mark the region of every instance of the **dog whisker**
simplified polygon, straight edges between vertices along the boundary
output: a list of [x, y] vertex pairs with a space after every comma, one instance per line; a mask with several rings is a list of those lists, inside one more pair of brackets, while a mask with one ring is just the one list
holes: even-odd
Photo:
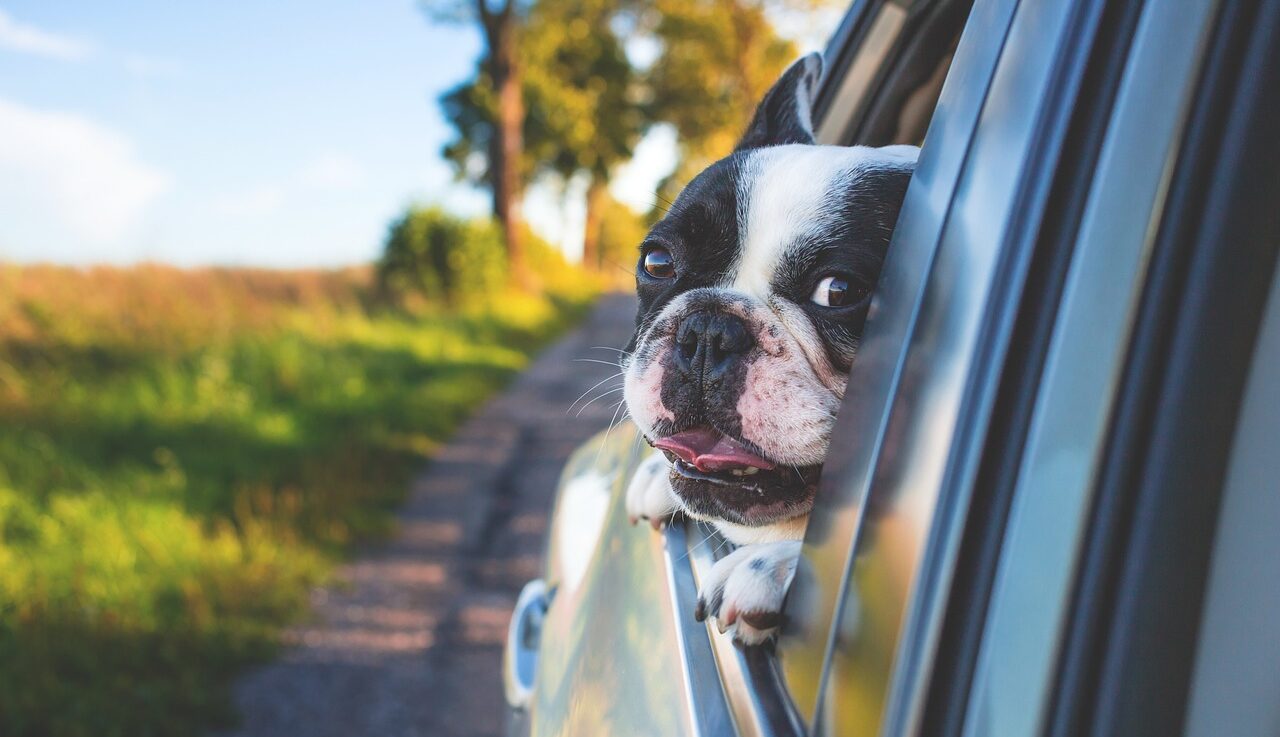
[[598, 382], [580, 395], [569, 407], [565, 412], [567, 414], [574, 409], [575, 406], [585, 397], [598, 387], [611, 380], [622, 376], [624, 372], [620, 371]]
[[631, 352], [621, 349], [615, 347], [605, 346], [591, 346], [588, 350], [609, 350], [624, 355], [631, 355]]
[[625, 387], [620, 386], [604, 392], [590, 400], [580, 408], [575, 417], [579, 416], [593, 403], [604, 397], [617, 392], [625, 390]]
[[727, 545], [731, 545], [729, 538], [724, 538], [720, 544], [712, 552], [712, 558], [714, 559], [720, 551], [722, 549]]
[[609, 366], [620, 369], [624, 368], [617, 362], [612, 362], [589, 358], [576, 358], [571, 361], [578, 362], [589, 362]]
[[592, 466], [598, 466], [601, 454], [606, 446], [612, 431], [615, 425], [625, 421], [629, 416], [629, 410], [623, 414], [620, 421], [618, 415], [619, 410], [625, 405], [625, 398], [614, 406], [614, 414], [604, 436], [601, 441], [594, 460]]
[[700, 547], [712, 540], [714, 536], [710, 531], [704, 535], [702, 540], [688, 549], [685, 554], [679, 557], [675, 562], [678, 563], [687, 558]]

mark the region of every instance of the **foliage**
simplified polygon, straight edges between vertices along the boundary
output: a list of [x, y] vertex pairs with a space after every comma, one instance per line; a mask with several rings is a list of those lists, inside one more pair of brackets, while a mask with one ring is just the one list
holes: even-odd
[[639, 88], [639, 76], [626, 57], [622, 41], [611, 28], [619, 13], [617, 0], [543, 0], [534, 7], [521, 46], [525, 68], [527, 152], [548, 170], [568, 177], [579, 171], [606, 179], [614, 167], [630, 157], [648, 121], [640, 105], [643, 93]]
[[[521, 126], [523, 154], [517, 168], [522, 188], [539, 177], [553, 177], [563, 183], [581, 171], [591, 182], [584, 253], [591, 264], [599, 260], [597, 245], [604, 188], [615, 167], [630, 158], [649, 121], [644, 112], [641, 76], [626, 57], [623, 41], [613, 28], [627, 5], [616, 0], [543, 0], [529, 7], [521, 28], [519, 49], [524, 117]], [[442, 151], [462, 179], [492, 188], [495, 183], [494, 144], [501, 112], [496, 87], [486, 60], [481, 60], [474, 78], [445, 93], [440, 100], [443, 112], [457, 135]]]
[[543, 297], [515, 295], [451, 312], [427, 304], [412, 315], [376, 306], [371, 270], [293, 273], [239, 270], [0, 268], [0, 483], [0, 735], [190, 735], [231, 720], [227, 684], [239, 669], [270, 654], [281, 627], [304, 612], [307, 591], [352, 542], [383, 532], [411, 474], [470, 410], [522, 368], [532, 352], [583, 310], [590, 288]]
[[501, 289], [508, 277], [500, 233], [488, 221], [467, 221], [454, 217], [438, 207], [410, 207], [403, 216], [392, 224], [377, 270], [380, 285], [385, 293], [399, 301], [411, 293], [451, 305], [458, 302], [464, 291], [474, 294], [482, 294]]
[[686, 155], [706, 161], [717, 159], [729, 153], [763, 95], [797, 54], [794, 45], [778, 36], [766, 14], [767, 4], [761, 0], [655, 0], [652, 33], [661, 40], [662, 49], [648, 78], [652, 89], [652, 116], [675, 126]]
[[[481, 67], [485, 83], [474, 91], [485, 93], [483, 120], [473, 122], [485, 134], [487, 170], [485, 182], [492, 195], [492, 214], [501, 227], [513, 284], [524, 292], [535, 286], [529, 270], [524, 244], [524, 230], [519, 205], [524, 182], [520, 172], [524, 143], [521, 131], [525, 118], [519, 38], [528, 15], [529, 0], [419, 0], [427, 15], [440, 20], [475, 23], [485, 44]], [[466, 102], [468, 98], [465, 94], [459, 101]]]
[[605, 204], [601, 220], [600, 247], [600, 263], [598, 268], [605, 274], [621, 276], [627, 282], [633, 281], [640, 244], [648, 231], [648, 224], [644, 218], [634, 212], [626, 205], [610, 197]]
[[[629, 158], [647, 123], [640, 101], [643, 95], [637, 71], [629, 63], [621, 41], [610, 26], [620, 10], [614, 0], [543, 0], [531, 8], [519, 39], [525, 116], [522, 127], [524, 153], [519, 169], [526, 184], [541, 174], [554, 173], [566, 179], [581, 170], [606, 176], [614, 165]], [[492, 80], [482, 59], [474, 77], [447, 91], [439, 100], [444, 114], [455, 130], [455, 137], [442, 151], [460, 177], [474, 184], [489, 186], [491, 179], [489, 155], [496, 129], [498, 105]]]
[[[399, 307], [412, 307], [417, 303], [474, 306], [499, 303], [508, 299], [509, 267], [503, 255], [502, 233], [493, 221], [486, 219], [462, 219], [434, 206], [411, 206], [390, 228], [382, 256], [376, 266], [380, 293]], [[529, 231], [523, 237], [528, 246], [530, 269], [537, 282], [555, 294], [584, 298], [600, 288], [599, 280], [568, 264], [558, 250]]]
[[[766, 90], [796, 56], [796, 47], [777, 33], [771, 19], [778, 14], [811, 12], [831, 0], [544, 0], [522, 7], [519, 50], [524, 118], [520, 129], [525, 150], [516, 170], [523, 186], [548, 173], [563, 180], [582, 172], [589, 181], [584, 256], [589, 268], [610, 258], [601, 252], [608, 198], [603, 195], [608, 179], [618, 165], [631, 157], [642, 133], [656, 123], [672, 123], [678, 132], [681, 159], [675, 172], [659, 189], [669, 200], [698, 171], [730, 151]], [[484, 59], [474, 77], [441, 96], [441, 107], [456, 134], [443, 151], [460, 177], [477, 185], [493, 187], [491, 167], [499, 113], [498, 94]], [[656, 59], [642, 67], [633, 64], [626, 52], [627, 40], [645, 37], [657, 51]]]
[[779, 36], [769, 18], [770, 9], [788, 3], [764, 0], [653, 0], [653, 12], [649, 17], [651, 33], [661, 40], [661, 51], [648, 76], [652, 106], [649, 115], [676, 127], [681, 155], [676, 171], [660, 186], [660, 194], [671, 200], [696, 173], [731, 151], [766, 91], [798, 54], [793, 43]]

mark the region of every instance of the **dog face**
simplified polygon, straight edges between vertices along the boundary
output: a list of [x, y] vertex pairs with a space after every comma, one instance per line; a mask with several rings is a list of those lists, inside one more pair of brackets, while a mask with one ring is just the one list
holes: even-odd
[[758, 528], [808, 514], [870, 299], [914, 164], [916, 148], [904, 146], [877, 148], [814, 146], [809, 110], [821, 69], [821, 58], [813, 54], [795, 63], [767, 94], [737, 149], [692, 180], [643, 242], [636, 272], [640, 311], [625, 367], [625, 397], [630, 414], [648, 440], [672, 461], [671, 486], [687, 512], [696, 517]]

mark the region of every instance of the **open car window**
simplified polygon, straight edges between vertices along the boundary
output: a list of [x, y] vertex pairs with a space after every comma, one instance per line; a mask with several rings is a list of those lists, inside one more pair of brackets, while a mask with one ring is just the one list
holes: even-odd
[[[827, 70], [817, 104], [817, 134], [821, 142], [845, 144], [921, 143], [959, 40], [970, 5], [969, 0], [938, 0], [914, 3], [858, 3], [850, 10], [826, 55]], [[814, 698], [827, 644], [824, 635], [801, 641], [792, 635], [775, 654], [763, 649], [739, 650], [708, 625], [705, 629], [727, 704], [739, 734], [801, 734], [812, 724]], [[894, 319], [911, 315], [922, 289], [937, 239], [937, 223], [931, 235], [919, 234], [910, 241], [921, 246], [902, 247], [892, 291], [896, 301], [891, 305], [882, 300], [879, 309], [894, 323], [882, 335], [880, 350], [869, 345], [863, 350], [874, 358], [856, 362], [872, 364], [880, 378], [874, 390], [886, 398], [893, 395], [893, 376], [907, 321]], [[929, 165], [937, 183], [952, 182], [929, 190], [928, 196], [948, 200], [963, 158], [968, 133], [976, 119], [978, 104], [970, 101], [948, 115], [952, 125], [935, 137], [945, 143]], [[692, 525], [669, 531], [666, 539], [673, 570], [687, 564], [697, 582], [729, 547], [706, 525]], [[825, 553], [822, 594], [829, 598], [824, 604], [804, 607], [805, 616], [830, 621], [837, 609], [836, 602], [853, 536], [825, 533], [830, 544], [810, 546], [814, 553]], [[853, 521], [844, 505], [832, 504], [840, 517], [832, 522], [851, 530]], [[995, 53], [984, 51], [965, 63], [990, 66]], [[684, 632], [692, 640], [703, 625]], [[854, 420], [859, 426], [876, 427], [879, 423]], [[963, 74], [970, 82], [976, 75], [971, 68]], [[833, 457], [844, 440], [833, 442]], [[698, 642], [689, 649], [703, 651]], [[830, 493], [829, 483], [819, 495]]]

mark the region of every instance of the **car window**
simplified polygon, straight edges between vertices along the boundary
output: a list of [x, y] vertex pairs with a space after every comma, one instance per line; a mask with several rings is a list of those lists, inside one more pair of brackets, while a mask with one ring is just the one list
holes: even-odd
[[1280, 561], [1280, 537], [1274, 533], [1280, 521], [1280, 494], [1276, 494], [1274, 440], [1280, 436], [1280, 280], [1274, 281], [1236, 433], [1215, 545], [1197, 657], [1188, 708], [1187, 737], [1273, 734], [1280, 725], [1280, 667], [1280, 620], [1274, 614], [1280, 610], [1280, 580], [1273, 565], [1258, 563]]
[[[1151, 1], [1144, 7], [1115, 116], [1128, 124], [1114, 127], [1117, 166], [1097, 166], [1103, 180], [1155, 179], [1157, 196], [1144, 236], [1140, 291], [1111, 303], [1137, 302], [1123, 372], [1106, 432], [1105, 454], [1085, 495], [1091, 506], [1078, 552], [1065, 569], [1076, 568], [1064, 627], [1055, 635], [1056, 665], [1046, 734], [1151, 737], [1184, 734], [1190, 723], [1235, 737], [1275, 734], [1274, 689], [1250, 675], [1275, 647], [1275, 630], [1252, 624], [1266, 620], [1270, 568], [1259, 528], [1274, 529], [1275, 508], [1250, 490], [1256, 433], [1266, 433], [1268, 365], [1275, 322], [1263, 325], [1280, 247], [1280, 146], [1276, 146], [1280, 2], [1229, 1], [1172, 18], [1167, 4]], [[1139, 189], [1118, 204], [1110, 187], [1090, 207], [1140, 218], [1148, 214]], [[1212, 706], [1189, 718], [1188, 707], [1200, 688]], [[1040, 581], [1054, 591], [1058, 568], [1041, 569]], [[1152, 147], [1167, 146], [1167, 158], [1151, 158]], [[1224, 638], [1220, 625], [1245, 627]], [[1105, 286], [1110, 277], [1079, 281]], [[1113, 393], [1095, 382], [1096, 396]], [[1210, 671], [1195, 675], [1196, 659]], [[1078, 303], [1093, 312], [1096, 299]], [[1032, 612], [1043, 620], [1056, 612]]]
[[[967, 25], [957, 24], [951, 30], [957, 37], [964, 30], [917, 168], [877, 291], [877, 297], [851, 377], [846, 401], [835, 429], [822, 487], [806, 538], [805, 554], [788, 602], [788, 621], [778, 651], [796, 708], [805, 722], [813, 725], [827, 669], [831, 638], [865, 620], [861, 607], [839, 608], [845, 594], [852, 551], [874, 466], [885, 447], [895, 448], [898, 442], [886, 425], [888, 414], [903, 377], [904, 348], [908, 345], [948, 209], [1012, 12], [1014, 2], [978, 2]], [[873, 724], [884, 684], [883, 673], [878, 683], [851, 689], [842, 680], [830, 683], [844, 697], [829, 700], [827, 706], [869, 716]], [[893, 654], [892, 649], [863, 653], [862, 661], [871, 672]], [[900, 610], [905, 591], [890, 591], [876, 600]], [[912, 95], [903, 95], [904, 106], [912, 101]]]
[[846, 145], [920, 144], [924, 138], [963, 27], [973, 0], [934, 0], [913, 3], [900, 0], [896, 2], [858, 2], [833, 37], [827, 55], [828, 78], [815, 103], [816, 134], [820, 143]]
[[1176, 151], [1182, 113], [1195, 76], [1197, 54], [1168, 49], [1198, 49], [1209, 17], [1208, 5], [1176, 14], [1166, 2], [1147, 2], [1141, 17], [1080, 228], [1022, 464], [971, 691], [964, 734], [1038, 734], [1052, 699], [1057, 649], [1077, 557], [1125, 353], [1139, 288], [1149, 254], [1151, 222], [1159, 216], [1168, 164]]
[[[793, 596], [797, 620], [779, 647], [798, 706], [817, 734], [918, 734], [958, 549], [1019, 300], [1064, 144], [1074, 110], [1088, 69], [1077, 56], [1099, 34], [1102, 3], [978, 2], [957, 50], [895, 236], [878, 293], [882, 304], [869, 324], [836, 437], [849, 439], [838, 478], [824, 479]], [[1142, 254], [1144, 209], [1154, 201], [1161, 163], [1139, 158], [1108, 184], [1124, 190], [1099, 199], [1112, 215], [1083, 226], [1113, 228], [1078, 237], [1100, 259], [1095, 268], [1106, 269], [1106, 251], [1122, 240], [1119, 269], [1089, 284], [1077, 273], [1067, 288], [1124, 288], [1128, 263]], [[987, 658], [969, 712], [980, 726], [993, 707], [1015, 720], [1044, 684], [1027, 676], [1031, 662], [1053, 651], [1050, 641], [1027, 646], [1013, 608], [1006, 631], [985, 641], [1012, 658]], [[1093, 358], [1083, 345], [1061, 355], [1094, 363], [1077, 377], [1098, 375], [1094, 393], [1045, 416], [1053, 423], [1092, 414], [1113, 365]], [[1177, 96], [1156, 102], [1132, 96], [1135, 113], [1145, 104], [1153, 128], [1137, 149], [1157, 157], [1169, 144]], [[1089, 470], [1051, 451], [1082, 439], [1059, 434], [1044, 449], [1039, 486]], [[1101, 327], [1123, 331], [1125, 300], [1114, 296], [1086, 302]], [[1123, 166], [1122, 149], [1113, 149], [1102, 165]], [[1026, 567], [1027, 598], [1036, 595], [1034, 571]], [[1053, 504], [1059, 496], [1032, 494], [1037, 503]], [[1028, 671], [1003, 666], [1014, 659], [1028, 662]], [[1012, 733], [1032, 734], [1030, 725], [1019, 723]], [[1089, 381], [1072, 381], [1071, 385], [1087, 393]], [[1183, 72], [1176, 67], [1164, 70], [1177, 81]], [[1026, 698], [996, 698], [1017, 691]], [[955, 155], [955, 169], [941, 165]]]

